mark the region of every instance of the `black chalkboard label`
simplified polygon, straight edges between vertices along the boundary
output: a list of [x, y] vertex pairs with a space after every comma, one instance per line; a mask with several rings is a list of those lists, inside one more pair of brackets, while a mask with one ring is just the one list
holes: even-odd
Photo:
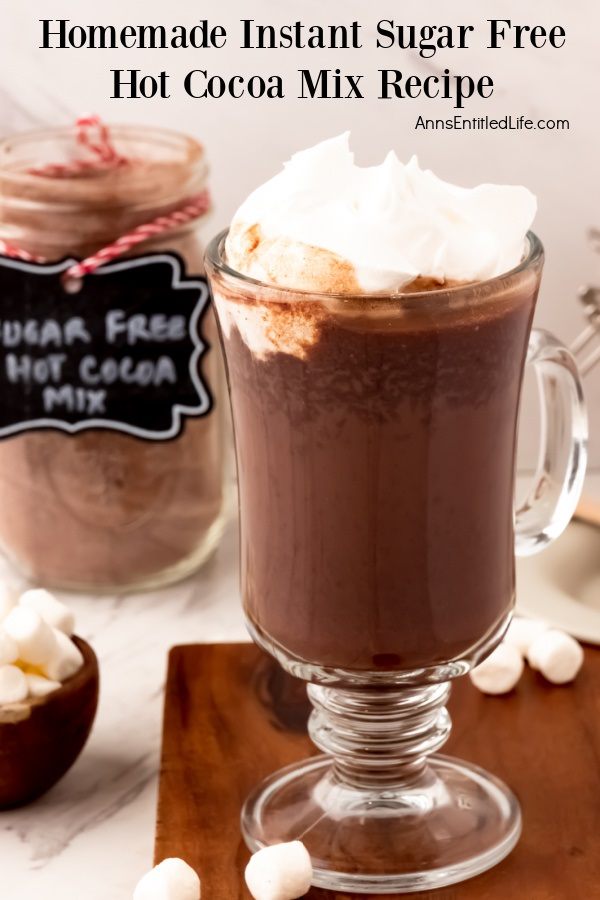
[[51, 264], [28, 263], [0, 256], [0, 438], [35, 429], [52, 428], [72, 434], [91, 428], [111, 429], [149, 440], [168, 440], [180, 434], [186, 418], [206, 415], [213, 408], [210, 392], [202, 377], [201, 358], [209, 347], [200, 330], [210, 295], [204, 277], [186, 278], [184, 264], [177, 255], [161, 253], [114, 262], [83, 278], [79, 292], [69, 294], [63, 285], [64, 275], [74, 260]]

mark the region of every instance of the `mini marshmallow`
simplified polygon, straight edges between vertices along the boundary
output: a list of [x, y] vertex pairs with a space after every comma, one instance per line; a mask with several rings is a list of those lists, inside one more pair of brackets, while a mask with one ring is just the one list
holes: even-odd
[[0, 625], [0, 666], [15, 663], [19, 656], [19, 651], [16, 642], [7, 633]]
[[17, 606], [8, 614], [3, 624], [5, 630], [18, 646], [20, 660], [33, 665], [45, 665], [57, 651], [55, 634], [52, 628], [46, 624], [38, 613], [32, 609]]
[[10, 665], [0, 666], [0, 705], [18, 703], [26, 700], [28, 693], [27, 680], [25, 675], [18, 667]]
[[527, 656], [531, 644], [543, 633], [548, 630], [548, 626], [543, 622], [533, 619], [522, 617], [515, 617], [511, 622], [504, 638], [505, 642], [514, 646], [523, 656]]
[[42, 698], [47, 696], [62, 687], [60, 683], [35, 674], [25, 674], [28, 691], [28, 696], [32, 698]]
[[514, 688], [521, 677], [524, 667], [523, 659], [519, 651], [509, 643], [501, 643], [489, 656], [470, 672], [471, 682], [483, 693], [495, 695], [506, 693]]
[[52, 629], [55, 649], [53, 655], [43, 666], [44, 675], [50, 680], [62, 682], [71, 677], [84, 665], [84, 659], [82, 653], [73, 641], [62, 632], [57, 629]]
[[170, 858], [165, 860], [151, 870], [142, 877], [134, 891], [133, 900], [200, 900], [201, 894], [201, 887], [200, 880], [196, 872], [186, 863], [182, 860], [177, 858]]
[[10, 588], [5, 584], [0, 584], [0, 623], [4, 620], [9, 613], [17, 604], [17, 597], [15, 591]]
[[549, 681], [554, 684], [564, 684], [573, 680], [582, 666], [584, 655], [581, 645], [569, 635], [557, 629], [550, 629], [541, 634], [530, 646], [527, 658], [532, 668], [536, 669]]
[[299, 840], [265, 847], [254, 854], [250, 859], [245, 871], [245, 880], [248, 888], [255, 900], [295, 900], [308, 892], [311, 884], [313, 871], [310, 857], [304, 845]]
[[68, 607], [47, 590], [41, 589], [31, 589], [24, 592], [19, 599], [19, 605], [36, 611], [48, 625], [61, 631], [69, 636], [73, 635], [75, 623], [74, 615]]

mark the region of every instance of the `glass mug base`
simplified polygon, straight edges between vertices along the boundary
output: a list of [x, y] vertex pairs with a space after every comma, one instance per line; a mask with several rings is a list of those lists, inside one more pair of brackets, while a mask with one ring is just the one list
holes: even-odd
[[426, 767], [411, 781], [396, 788], [359, 787], [345, 783], [338, 778], [333, 759], [323, 755], [286, 767], [265, 780], [247, 799], [242, 812], [242, 831], [247, 845], [252, 852], [275, 842], [302, 839], [310, 854], [314, 869], [313, 884], [328, 889], [360, 893], [416, 892], [447, 886], [475, 876], [496, 865], [513, 849], [521, 833], [521, 812], [515, 796], [502, 782], [475, 766], [438, 754], [429, 758]]
[[496, 865], [512, 850], [521, 832], [521, 812], [514, 794], [499, 780], [478, 767], [437, 753], [450, 735], [451, 721], [445, 706], [451, 690], [450, 680], [464, 674], [500, 641], [510, 621], [509, 612], [463, 659], [416, 670], [364, 672], [327, 668], [295, 658], [266, 635], [247, 615], [246, 624], [255, 642], [277, 660], [287, 672], [310, 682], [306, 690], [313, 708], [307, 725], [312, 742], [326, 754], [281, 768], [255, 788], [246, 801], [241, 816], [242, 833], [251, 852], [280, 841], [303, 840], [313, 861], [313, 885], [338, 891], [379, 894], [428, 890], [466, 880]]

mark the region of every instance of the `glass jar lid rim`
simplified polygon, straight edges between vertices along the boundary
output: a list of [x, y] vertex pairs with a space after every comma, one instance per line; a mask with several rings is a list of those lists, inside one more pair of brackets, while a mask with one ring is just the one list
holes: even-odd
[[[195, 138], [179, 131], [150, 126], [110, 125], [110, 133], [118, 152], [132, 161], [147, 164], [103, 168], [90, 166], [88, 173], [85, 168], [70, 177], [57, 177], [50, 168], [84, 158], [77, 152], [76, 128], [71, 126], [28, 131], [9, 136], [0, 142], [0, 201], [6, 214], [43, 214], [46, 209], [69, 216], [93, 209], [103, 212], [126, 210], [133, 206], [138, 212], [168, 209], [195, 196], [205, 188], [208, 167], [203, 145]], [[47, 163], [50, 169], [47, 175], [42, 170]]]

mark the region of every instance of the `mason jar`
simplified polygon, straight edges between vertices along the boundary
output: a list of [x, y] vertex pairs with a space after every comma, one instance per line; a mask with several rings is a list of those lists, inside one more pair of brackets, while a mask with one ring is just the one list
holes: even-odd
[[[223, 371], [212, 309], [205, 309], [201, 323], [204, 352], [194, 365], [211, 401], [201, 414], [184, 415], [178, 434], [159, 437], [108, 424], [71, 421], [70, 430], [25, 422], [0, 432], [0, 546], [22, 574], [35, 583], [67, 589], [106, 591], [155, 587], [182, 578], [198, 568], [216, 546], [223, 528], [226, 508], [226, 473], [227, 419], [224, 410]], [[10, 137], [0, 145], [0, 240], [47, 264], [67, 258], [83, 260], [139, 226], [175, 212], [206, 187], [207, 167], [203, 146], [188, 136], [160, 129], [119, 126], [111, 129], [111, 141], [126, 165], [72, 165], [82, 155], [75, 129], [56, 129]], [[202, 217], [165, 229], [127, 252], [126, 260], [161, 253], [177, 256], [187, 278], [203, 275]], [[43, 297], [21, 297], [26, 314], [41, 326]], [[63, 306], [71, 310], [81, 310], [81, 298], [64, 290]], [[8, 348], [1, 342], [2, 366], [7, 366]], [[132, 310], [122, 310], [124, 316], [137, 310], [138, 299], [132, 298]], [[4, 315], [0, 270], [0, 324]], [[128, 395], [116, 399], [127, 410]], [[88, 305], [85, 313], [93, 318], [95, 311]], [[74, 347], [64, 346], [67, 360]]]

